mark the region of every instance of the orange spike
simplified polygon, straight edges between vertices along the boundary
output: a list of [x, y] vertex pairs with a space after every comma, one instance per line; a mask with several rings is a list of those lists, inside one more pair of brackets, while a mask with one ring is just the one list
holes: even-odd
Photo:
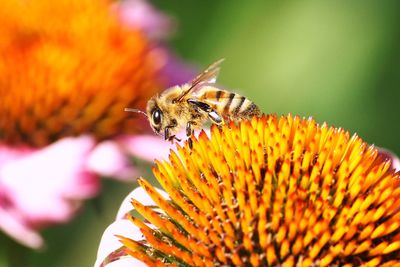
[[[290, 116], [279, 118], [272, 116], [264, 116], [238, 125], [232, 124], [212, 128], [210, 139], [204, 134], [194, 141], [192, 150], [186, 145], [178, 149], [178, 154], [171, 154], [169, 162], [157, 162], [153, 172], [172, 200], [165, 200], [146, 182], [139, 180], [140, 185], [145, 189], [164, 213], [157, 213], [152, 208], [133, 203], [138, 212], [155, 225], [157, 230], [153, 230], [143, 223], [132, 219], [146, 237], [145, 245], [150, 246], [174, 257], [181, 263], [188, 265], [236, 265], [251, 264], [255, 266], [271, 265], [294, 266], [328, 266], [335, 264], [351, 266], [354, 262], [373, 266], [400, 261], [396, 256], [400, 250], [400, 218], [399, 203], [400, 191], [398, 178], [388, 165], [377, 158], [375, 150], [370, 148], [357, 136], [349, 137], [349, 132], [324, 125], [320, 126], [311, 119], [305, 120]], [[152, 254], [147, 254], [146, 259], [159, 263], [163, 259]]]

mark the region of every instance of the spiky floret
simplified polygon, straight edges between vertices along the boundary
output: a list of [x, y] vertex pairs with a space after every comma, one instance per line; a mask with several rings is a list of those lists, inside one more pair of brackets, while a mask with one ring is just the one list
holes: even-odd
[[177, 149], [177, 153], [171, 152], [169, 161], [157, 161], [153, 173], [171, 199], [164, 199], [144, 178], [138, 181], [157, 204], [157, 209], [132, 200], [134, 207], [153, 227], [130, 215], [131, 221], [139, 227], [144, 236], [144, 240], [136, 241], [119, 236], [128, 253], [152, 266], [359, 266], [400, 266], [400, 214], [399, 207], [400, 201], [399, 174], [390, 169], [390, 162], [382, 161], [374, 147], [368, 145], [355, 135], [351, 137], [345, 130], [318, 124], [312, 119], [303, 119], [289, 115], [284, 117], [266, 116], [221, 127], [212, 127], [210, 139], [204, 132], [193, 143], [193, 150], [186, 145]]

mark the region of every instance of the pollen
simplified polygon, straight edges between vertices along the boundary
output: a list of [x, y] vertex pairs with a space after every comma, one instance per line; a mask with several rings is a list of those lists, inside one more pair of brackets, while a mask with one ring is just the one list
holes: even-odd
[[263, 116], [220, 127], [212, 127], [210, 137], [203, 132], [194, 140], [192, 150], [187, 144], [177, 147], [177, 152], [171, 151], [169, 161], [157, 161], [152, 173], [171, 198], [166, 200], [143, 177], [138, 181], [157, 206], [146, 206], [134, 200], [131, 204], [146, 221], [130, 216], [131, 221], [143, 232], [143, 240], [133, 240], [123, 237], [119, 237], [127, 253], [151, 266], [394, 266], [400, 265], [400, 186], [400, 173], [391, 169], [390, 163], [379, 156], [376, 148], [365, 143], [356, 135], [352, 136], [345, 130], [318, 124], [312, 119], [289, 116]]
[[138, 131], [137, 120], [127, 119], [127, 114], [123, 111], [125, 107], [143, 108], [148, 98], [162, 87], [162, 82], [159, 76], [160, 69], [165, 62], [165, 57], [160, 53], [156, 53], [151, 44], [141, 32], [123, 25], [111, 8], [112, 0], [53, 0], [31, 1], [2, 0], [0, 4], [0, 115], [0, 139], [9, 144], [26, 144], [36, 146], [44, 146], [61, 137], [78, 135], [84, 133], [94, 134], [99, 140], [121, 133], [129, 133]]

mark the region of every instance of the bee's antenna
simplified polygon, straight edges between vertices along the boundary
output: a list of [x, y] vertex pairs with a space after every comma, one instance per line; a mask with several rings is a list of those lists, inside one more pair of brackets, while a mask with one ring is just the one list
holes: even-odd
[[138, 109], [130, 108], [125, 108], [124, 111], [129, 112], [139, 113], [144, 115], [144, 116], [148, 117], [146, 113], [146, 112], [143, 111]]

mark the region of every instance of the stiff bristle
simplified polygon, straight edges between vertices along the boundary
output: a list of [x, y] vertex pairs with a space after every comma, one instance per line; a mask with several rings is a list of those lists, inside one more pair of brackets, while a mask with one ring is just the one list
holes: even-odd
[[400, 183], [399, 174], [390, 168], [390, 163], [382, 159], [375, 148], [366, 144], [357, 136], [351, 136], [345, 130], [318, 124], [312, 120], [289, 116], [282, 117], [270, 116], [255, 117], [251, 120], [220, 127], [212, 127], [210, 139], [204, 132], [194, 141], [192, 150], [187, 146], [177, 148], [177, 152], [172, 152], [168, 161], [157, 162], [153, 173], [171, 199], [166, 201], [145, 179], [140, 179], [139, 183], [154, 201], [162, 213], [133, 200], [133, 206], [154, 228], [147, 226], [138, 219], [131, 219], [141, 230], [145, 239], [135, 243], [123, 242], [133, 257], [150, 259], [159, 266], [299, 266], [400, 266]]

